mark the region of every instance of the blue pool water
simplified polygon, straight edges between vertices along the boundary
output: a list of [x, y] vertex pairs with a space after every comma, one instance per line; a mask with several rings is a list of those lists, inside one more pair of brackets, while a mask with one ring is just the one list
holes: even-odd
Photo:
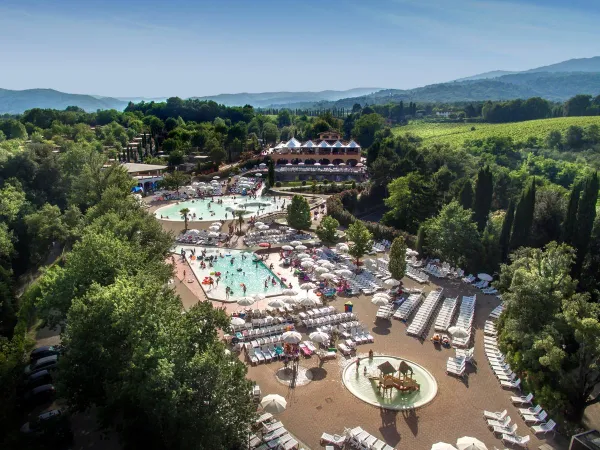
[[[200, 282], [207, 276], [216, 277], [210, 273], [221, 272], [220, 284], [212, 289], [207, 285], [202, 285], [209, 298], [225, 298], [225, 289], [228, 285], [232, 290], [231, 299], [238, 298], [244, 296], [241, 284], [245, 284], [247, 288], [246, 295], [259, 293], [269, 296], [280, 295], [283, 289], [280, 278], [274, 273], [261, 261], [255, 262], [253, 253], [239, 250], [206, 248], [207, 256], [214, 255], [222, 255], [223, 257], [218, 256], [217, 260], [213, 264], [213, 268], [209, 267], [208, 261], [205, 261], [207, 268], [202, 270], [198, 261], [191, 261], [191, 266]], [[277, 282], [274, 286], [269, 281], [266, 289], [264, 283], [268, 276], [275, 277]], [[180, 248], [190, 248], [185, 246], [176, 247], [176, 253], [180, 253]], [[196, 248], [196, 256], [201, 255], [201, 248]], [[292, 276], [285, 273], [283, 278]]]
[[255, 199], [249, 197], [237, 196], [224, 196], [222, 197], [214, 197], [216, 201], [218, 198], [224, 202], [220, 205], [215, 201], [210, 202], [210, 199], [198, 199], [182, 201], [161, 207], [155, 211], [155, 217], [165, 220], [176, 221], [184, 221], [179, 211], [184, 208], [188, 208], [191, 214], [195, 213], [196, 217], [190, 220], [206, 221], [230, 220], [234, 218], [236, 211], [243, 211], [245, 215], [250, 216], [260, 215], [269, 213], [281, 208], [283, 201], [274, 202], [272, 197], [259, 197]]

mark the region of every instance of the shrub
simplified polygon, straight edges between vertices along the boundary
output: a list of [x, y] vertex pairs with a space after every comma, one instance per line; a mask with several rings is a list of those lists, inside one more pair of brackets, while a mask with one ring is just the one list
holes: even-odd
[[307, 183], [306, 180], [303, 180], [302, 182], [302, 186], [306, 186]]
[[279, 181], [278, 180], [275, 184], [275, 187], [281, 187], [282, 185], [283, 184]]

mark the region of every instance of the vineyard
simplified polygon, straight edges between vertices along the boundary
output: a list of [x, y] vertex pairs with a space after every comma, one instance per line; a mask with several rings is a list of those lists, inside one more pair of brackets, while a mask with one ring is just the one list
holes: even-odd
[[546, 138], [550, 131], [557, 130], [564, 134], [569, 127], [574, 125], [584, 127], [594, 124], [600, 126], [600, 116], [587, 116], [585, 117], [569, 117], [535, 120], [522, 122], [501, 124], [471, 123], [466, 124], [458, 123], [436, 123], [414, 122], [406, 126], [397, 127], [392, 130], [396, 134], [410, 133], [423, 139], [424, 143], [446, 143], [452, 146], [460, 146], [467, 140], [481, 140], [490, 137], [510, 137], [516, 142], [523, 142], [532, 137], [542, 140]]

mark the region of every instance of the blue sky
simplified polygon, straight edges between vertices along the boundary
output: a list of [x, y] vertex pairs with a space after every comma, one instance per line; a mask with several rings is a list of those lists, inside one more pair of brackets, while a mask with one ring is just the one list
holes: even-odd
[[66, 92], [113, 96], [182, 97], [241, 92], [321, 90], [360, 87], [410, 88], [498, 69], [523, 70], [568, 59], [600, 55], [599, 23], [600, 5], [596, 0], [306, 0], [162, 0], [98, 0], [94, 2], [87, 0], [1, 0], [0, 5], [0, 87], [10, 89], [51, 88]]

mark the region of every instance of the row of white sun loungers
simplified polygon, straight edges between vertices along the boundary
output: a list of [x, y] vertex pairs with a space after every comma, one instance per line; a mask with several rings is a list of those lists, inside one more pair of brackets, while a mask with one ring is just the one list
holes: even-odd
[[429, 292], [429, 293], [416, 314], [406, 331], [407, 334], [417, 336], [421, 336], [427, 328], [434, 312], [442, 298], [443, 289], [440, 289]]
[[307, 319], [303, 320], [303, 324], [308, 328], [313, 328], [320, 327], [326, 325], [332, 325], [350, 321], [356, 318], [354, 314], [349, 312], [345, 312], [343, 313], [333, 314], [328, 316], [320, 317], [313, 319]]
[[391, 317], [394, 311], [393, 309], [393, 305], [389, 304], [388, 305], [384, 305], [380, 306], [376, 314], [376, 318], [388, 319]]
[[292, 450], [300, 448], [297, 440], [288, 432], [280, 421], [262, 422], [256, 424], [262, 424], [262, 439], [255, 434], [250, 436], [249, 444], [249, 448], [260, 450]]
[[325, 306], [320, 308], [315, 308], [299, 313], [299, 318], [302, 320], [310, 319], [327, 316], [333, 314], [338, 313], [334, 306]]
[[437, 316], [434, 327], [436, 331], [447, 331], [455, 314], [458, 302], [458, 297], [452, 298], [445, 298], [443, 303]]
[[247, 341], [258, 338], [263, 337], [277, 335], [289, 330], [290, 327], [293, 328], [293, 324], [289, 324], [281, 324], [268, 326], [261, 328], [255, 328], [247, 331], [243, 331], [242, 334], [244, 340]]
[[411, 294], [393, 314], [393, 318], [400, 320], [407, 320], [408, 318], [420, 303], [422, 299], [422, 293], [416, 294]]
[[468, 336], [461, 338], [453, 338], [452, 343], [453, 347], [465, 348], [469, 345], [472, 335], [472, 324], [474, 319], [474, 315], [476, 300], [476, 295], [472, 296], [463, 296], [457, 319], [455, 325], [468, 331]]
[[466, 364], [472, 362], [474, 354], [474, 347], [469, 349], [456, 349], [456, 357], [449, 357], [447, 361], [446, 373], [460, 377], [465, 376]]
[[429, 281], [429, 275], [418, 269], [414, 268], [410, 266], [407, 266], [406, 275], [407, 276], [412, 279], [422, 284], [430, 282]]
[[283, 342], [282, 334], [281, 334], [273, 336], [259, 338], [253, 340], [249, 343], [251, 347], [259, 347], [268, 344], [277, 344], [281, 342]]
[[[278, 244], [290, 242], [296, 240], [301, 241], [305, 241], [314, 238], [310, 235], [306, 234], [295, 234], [287, 233], [285, 234], [281, 233], [277, 234], [273, 234], [265, 234], [261, 236], [257, 235], [250, 237], [245, 237], [244, 242], [245, 246], [253, 246], [264, 242], [274, 244]], [[276, 231], [275, 229], [270, 231]]]
[[425, 272], [437, 278], [445, 278], [447, 277], [449, 273], [449, 269], [443, 268], [445, 267], [440, 267], [434, 264], [429, 264], [422, 270]]
[[344, 430], [347, 437], [347, 442], [354, 448], [361, 450], [395, 450], [395, 449], [364, 430], [360, 427], [354, 427], [356, 428]]

